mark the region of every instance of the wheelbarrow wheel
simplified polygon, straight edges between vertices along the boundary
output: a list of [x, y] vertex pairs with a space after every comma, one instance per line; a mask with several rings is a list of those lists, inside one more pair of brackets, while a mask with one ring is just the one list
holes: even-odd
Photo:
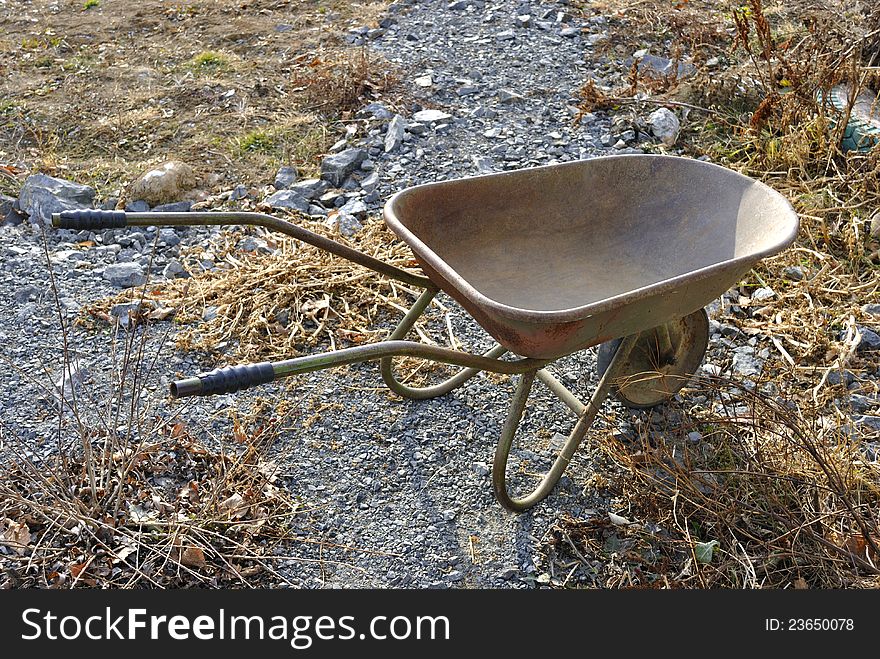
[[[642, 332], [629, 356], [622, 365], [620, 374], [613, 385], [612, 390], [617, 399], [628, 408], [641, 409], [650, 408], [669, 400], [685, 385], [701, 364], [708, 345], [709, 333], [708, 316], [703, 308], [689, 315], [657, 328]], [[620, 344], [621, 338], [600, 344], [597, 357], [597, 372], [600, 377], [604, 374]]]

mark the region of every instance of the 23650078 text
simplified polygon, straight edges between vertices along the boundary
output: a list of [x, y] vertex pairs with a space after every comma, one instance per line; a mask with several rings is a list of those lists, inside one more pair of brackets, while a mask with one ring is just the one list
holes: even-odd
[[855, 627], [853, 618], [789, 618], [785, 619], [773, 618], [765, 618], [765, 631], [853, 631]]

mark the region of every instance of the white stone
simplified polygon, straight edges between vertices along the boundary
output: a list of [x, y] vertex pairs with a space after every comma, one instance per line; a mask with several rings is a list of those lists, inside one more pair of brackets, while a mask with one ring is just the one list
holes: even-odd
[[426, 109], [415, 113], [412, 118], [417, 122], [426, 123], [435, 123], [452, 118], [451, 114], [435, 109]]
[[169, 161], [144, 173], [132, 183], [128, 195], [129, 200], [143, 200], [151, 206], [166, 204], [182, 200], [184, 195], [196, 186], [196, 176], [193, 169], [185, 163], [178, 161]]
[[668, 146], [674, 145], [678, 138], [680, 130], [680, 123], [675, 113], [666, 108], [660, 108], [649, 116], [647, 122], [653, 135], [659, 139]]

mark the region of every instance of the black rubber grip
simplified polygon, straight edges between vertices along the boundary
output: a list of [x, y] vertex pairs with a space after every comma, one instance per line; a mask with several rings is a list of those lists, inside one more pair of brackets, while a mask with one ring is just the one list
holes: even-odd
[[58, 220], [55, 226], [64, 229], [91, 231], [127, 227], [126, 215], [125, 211], [89, 210], [82, 210], [64, 211], [57, 216]]
[[207, 395], [231, 393], [247, 388], [268, 383], [274, 381], [274, 370], [270, 362], [262, 362], [256, 364], [244, 365], [221, 368], [198, 376], [202, 384], [200, 395]]

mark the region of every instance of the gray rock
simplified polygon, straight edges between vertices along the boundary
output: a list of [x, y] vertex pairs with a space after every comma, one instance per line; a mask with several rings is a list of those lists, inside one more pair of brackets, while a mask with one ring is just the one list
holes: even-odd
[[834, 386], [842, 384], [847, 387], [851, 384], [856, 381], [856, 377], [852, 372], [848, 370], [832, 369], [828, 374], [826, 378], [827, 383]]
[[87, 381], [91, 378], [91, 374], [88, 368], [79, 362], [75, 361], [64, 365], [62, 375], [54, 383], [56, 402], [60, 405], [63, 399], [64, 403], [69, 406], [77, 393]]
[[412, 118], [417, 122], [428, 124], [435, 124], [452, 118], [451, 114], [435, 109], [426, 109], [415, 113]]
[[750, 299], [754, 302], [758, 302], [765, 301], [771, 299], [775, 296], [775, 292], [771, 288], [765, 287], [756, 289], [752, 294]]
[[447, 5], [447, 9], [452, 10], [461, 10], [465, 9], [471, 3], [467, 0], [456, 0], [451, 2]]
[[866, 304], [861, 307], [861, 309], [864, 313], [875, 316], [880, 316], [880, 304]]
[[518, 575], [520, 571], [518, 567], [514, 566], [507, 566], [498, 572], [496, 576], [501, 579], [505, 580], [509, 580]]
[[[674, 66], [675, 63], [669, 59], [652, 55], [644, 51], [639, 51], [634, 54], [634, 59], [638, 60], [638, 71], [650, 77], [660, 78], [675, 74], [677, 78], [683, 78], [692, 75], [697, 71], [695, 66], [687, 62], [679, 62], [677, 67]], [[631, 65], [631, 60], [627, 65]]]
[[272, 252], [265, 240], [252, 236], [246, 236], [238, 242], [236, 246], [238, 250], [251, 253], [256, 252], [267, 254]]
[[568, 38], [572, 38], [577, 36], [581, 33], [581, 29], [576, 27], [565, 27], [560, 30], [560, 36]]
[[339, 140], [330, 147], [329, 150], [330, 153], [337, 153], [343, 150], [348, 146], [348, 142], [347, 137]]
[[515, 32], [512, 30], [506, 30], [496, 33], [495, 38], [499, 41], [507, 41], [515, 39]]
[[375, 189], [379, 182], [379, 172], [374, 172], [360, 181], [360, 188], [366, 191], [370, 192]]
[[465, 85], [456, 90], [456, 94], [460, 97], [472, 95], [476, 94], [480, 92], [480, 88], [475, 85]]
[[297, 181], [298, 174], [295, 168], [288, 166], [282, 166], [275, 175], [274, 186], [277, 190], [289, 189], [293, 183]]
[[406, 125], [406, 121], [403, 116], [396, 114], [389, 123], [384, 140], [384, 147], [385, 153], [390, 153], [398, 149], [403, 141]]
[[736, 373], [742, 376], [749, 377], [759, 375], [762, 369], [763, 362], [754, 355], [754, 349], [746, 346], [734, 349], [734, 353], [732, 365], [732, 370]]
[[666, 108], [659, 108], [648, 117], [647, 122], [652, 134], [668, 146], [673, 146], [676, 142], [678, 138], [680, 130], [680, 123], [676, 115], [670, 110]]
[[0, 219], [5, 218], [8, 213], [12, 211], [15, 203], [16, 199], [7, 195], [0, 193]]
[[15, 290], [13, 297], [15, 301], [21, 304], [28, 302], [37, 300], [43, 293], [43, 289], [37, 286], [29, 284]]
[[488, 156], [475, 156], [472, 156], [472, 158], [474, 165], [479, 173], [484, 174], [493, 172], [495, 168], [494, 160]]
[[330, 217], [327, 222], [327, 226], [336, 231], [341, 235], [347, 237], [351, 237], [363, 229], [361, 222], [354, 216], [342, 213], [337, 213]]
[[861, 335], [861, 338], [857, 347], [858, 353], [880, 350], [880, 336], [874, 330], [864, 327], [859, 326], [858, 329]]
[[418, 136], [422, 136], [428, 133], [429, 127], [422, 123], [412, 123], [407, 126], [407, 132]]
[[136, 286], [142, 286], [146, 281], [146, 276], [143, 268], [139, 263], [130, 262], [113, 264], [106, 267], [102, 276], [113, 285], [120, 288], [128, 288]]
[[507, 104], [515, 103], [524, 100], [523, 96], [512, 91], [507, 89], [500, 89], [497, 94], [497, 98], [500, 103]]
[[186, 193], [194, 189], [197, 181], [194, 170], [188, 164], [178, 161], [168, 161], [159, 166], [141, 174], [132, 184], [129, 190], [128, 198], [144, 201], [153, 206], [172, 203], [185, 197]]
[[362, 200], [355, 198], [346, 202], [343, 206], [338, 209], [340, 213], [351, 215], [361, 219], [365, 218], [367, 214], [367, 206]]
[[237, 185], [231, 192], [229, 197], [230, 201], [236, 201], [245, 198], [248, 194], [248, 188], [244, 185]]
[[125, 212], [149, 212], [150, 208], [149, 204], [145, 201], [141, 200], [134, 200], [126, 204], [124, 208]]
[[152, 208], [152, 212], [171, 212], [173, 213], [190, 212], [193, 204], [189, 201], [180, 201], [156, 206]]
[[321, 179], [305, 179], [292, 184], [289, 189], [293, 192], [299, 194], [309, 200], [317, 198], [330, 187], [328, 182]]
[[875, 407], [880, 407], [880, 399], [857, 394], [851, 394], [849, 397], [849, 401], [850, 405], [855, 412], [863, 413]]
[[119, 198], [115, 196], [106, 198], [101, 204], [100, 207], [103, 210], [115, 210], [119, 202]]
[[51, 214], [71, 210], [79, 210], [91, 207], [95, 196], [94, 188], [62, 179], [40, 174], [35, 174], [27, 178], [19, 194], [19, 204], [21, 211], [28, 215], [31, 222], [35, 224], [51, 224]]
[[875, 432], [880, 432], [880, 416], [870, 415], [859, 415], [853, 417], [853, 422], [860, 427]]
[[392, 118], [393, 114], [386, 106], [378, 102], [374, 102], [365, 106], [359, 113], [363, 116], [369, 115], [378, 120], [388, 120]]
[[181, 263], [175, 259], [171, 259], [161, 273], [166, 279], [183, 278], [187, 278], [190, 276]]
[[320, 196], [318, 202], [326, 208], [332, 208], [343, 205], [345, 202], [345, 197], [339, 190], [330, 190]]
[[521, 14], [517, 15], [514, 21], [516, 27], [522, 28], [526, 28], [530, 27], [532, 20], [531, 15], [527, 14]]
[[167, 246], [172, 247], [180, 243], [180, 238], [174, 228], [163, 228], [159, 230], [159, 241], [163, 243]]
[[734, 325], [728, 324], [718, 324], [718, 330], [722, 336], [732, 338], [736, 338], [744, 336], [744, 332]]
[[292, 190], [280, 190], [267, 197], [263, 203], [274, 209], [286, 209], [307, 212], [309, 207], [309, 200], [303, 196]]
[[9, 226], [16, 226], [21, 224], [28, 218], [19, 209], [18, 200], [13, 199], [13, 202], [5, 213], [0, 213], [0, 225]]
[[321, 166], [322, 178], [330, 182], [330, 184], [338, 187], [342, 185], [349, 175], [356, 171], [362, 162], [366, 159], [368, 154], [364, 149], [358, 148], [350, 148], [326, 157], [323, 161]]
[[783, 276], [792, 281], [800, 281], [804, 279], [805, 275], [804, 269], [799, 266], [790, 266], [783, 269]]

